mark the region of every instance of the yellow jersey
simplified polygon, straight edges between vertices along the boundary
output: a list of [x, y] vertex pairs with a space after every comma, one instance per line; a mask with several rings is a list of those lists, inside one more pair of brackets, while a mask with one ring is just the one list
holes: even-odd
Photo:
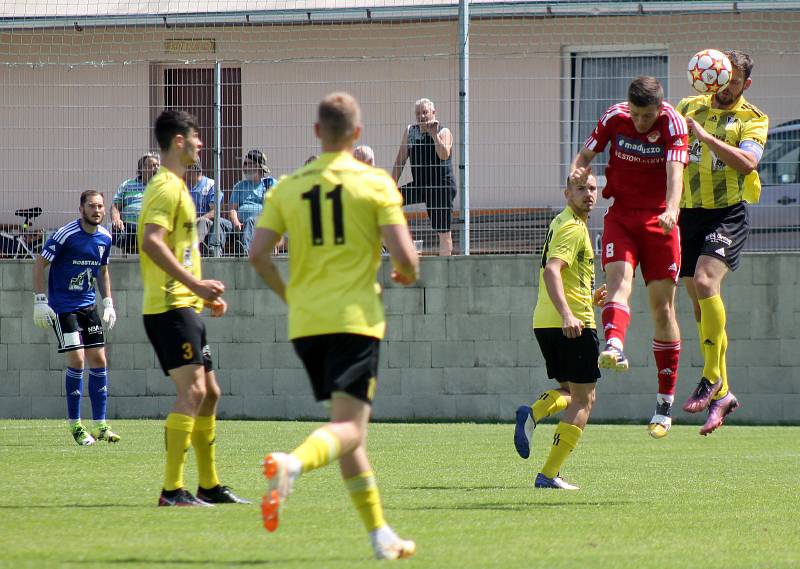
[[[744, 176], [727, 166], [706, 145], [701, 143], [690, 132], [689, 143], [689, 162], [684, 171], [684, 187], [680, 204], [681, 208], [694, 208], [717, 209], [734, 205], [744, 201], [757, 204], [761, 190], [761, 183], [756, 170]], [[763, 149], [766, 143], [769, 122], [767, 115], [741, 97], [731, 109], [713, 109], [711, 95], [700, 95], [682, 99], [675, 109], [686, 118], [691, 117], [710, 134], [732, 146], [738, 147], [746, 141], [757, 144]]]
[[203, 300], [192, 292], [182, 283], [171, 277], [152, 260], [141, 248], [143, 232], [146, 224], [153, 224], [163, 227], [167, 230], [165, 241], [166, 245], [184, 267], [197, 278], [201, 279], [201, 262], [196, 225], [196, 209], [185, 182], [165, 166], [161, 166], [145, 188], [142, 206], [137, 225], [137, 238], [140, 254], [140, 269], [144, 289], [143, 314], [159, 314], [178, 308], [191, 307], [200, 312], [203, 307]]
[[402, 198], [394, 181], [385, 171], [368, 166], [354, 159], [349, 152], [329, 152], [282, 179], [265, 197], [263, 211], [256, 227], [272, 230], [279, 234], [289, 233], [289, 277], [286, 293], [288, 307], [288, 334], [290, 339], [336, 333], [347, 333], [384, 338], [385, 322], [380, 285], [375, 281], [381, 258], [381, 226], [407, 224], [402, 211]]
[[533, 328], [562, 328], [563, 320], [553, 303], [547, 291], [544, 281], [544, 268], [550, 259], [556, 258], [566, 262], [566, 267], [561, 271], [564, 293], [568, 304], [574, 316], [582, 321], [586, 328], [596, 328], [592, 300], [594, 285], [594, 252], [586, 223], [568, 206], [552, 221], [544, 244], [539, 271], [539, 285], [537, 301], [533, 316]]

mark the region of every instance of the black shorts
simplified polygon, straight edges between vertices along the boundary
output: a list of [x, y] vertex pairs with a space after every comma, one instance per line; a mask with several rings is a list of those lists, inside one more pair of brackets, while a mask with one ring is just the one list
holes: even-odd
[[694, 276], [698, 259], [702, 255], [710, 256], [721, 260], [733, 271], [738, 267], [742, 250], [749, 232], [749, 213], [744, 202], [731, 206], [717, 209], [685, 208], [680, 210], [679, 224], [681, 245], [681, 277], [690, 277]]
[[60, 353], [87, 348], [95, 348], [104, 346], [104, 329], [95, 304], [80, 308], [74, 311], [58, 314], [53, 326], [58, 342], [58, 352]]
[[147, 314], [143, 316], [145, 330], [150, 342], [153, 347], [163, 371], [167, 375], [170, 370], [191, 364], [202, 365], [208, 373], [214, 369], [206, 336], [205, 325], [193, 308], [179, 308], [158, 314]]
[[447, 186], [439, 187], [419, 187], [412, 182], [399, 187], [405, 205], [425, 203], [427, 214], [431, 221], [432, 229], [438, 233], [449, 232], [451, 227], [452, 219], [453, 202], [456, 192], [453, 188]]
[[598, 365], [599, 345], [596, 329], [584, 328], [580, 337], [572, 339], [566, 338], [561, 328], [536, 328], [534, 332], [545, 360], [548, 377], [560, 382], [587, 383], [595, 383], [601, 376]]
[[296, 352], [302, 361], [310, 379], [316, 401], [325, 401], [330, 399], [333, 392], [344, 392], [358, 399], [371, 404], [376, 388], [379, 357], [380, 340], [372, 337], [353, 334], [340, 333], [305, 337], [292, 340]]

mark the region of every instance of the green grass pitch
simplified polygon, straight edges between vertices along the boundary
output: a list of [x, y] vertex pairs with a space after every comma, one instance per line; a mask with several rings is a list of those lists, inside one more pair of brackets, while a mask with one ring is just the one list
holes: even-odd
[[[549, 448], [554, 427], [543, 423], [535, 433], [532, 459], [523, 462], [513, 450], [511, 424], [373, 424], [370, 433], [370, 451], [390, 523], [403, 536], [416, 540], [419, 554], [402, 566], [433, 568], [722, 568], [800, 568], [800, 427], [725, 427], [708, 438], [699, 437], [696, 426], [676, 426], [665, 440], [650, 440], [644, 426], [590, 425], [563, 473], [565, 479], [583, 486], [579, 492], [535, 490], [531, 483]], [[124, 438], [118, 445], [75, 446], [63, 421], [0, 421], [0, 471], [4, 485], [0, 497], [0, 567], [148, 568], [172, 567], [358, 568], [374, 566], [368, 541], [345, 492], [335, 465], [301, 477], [282, 515], [280, 529], [272, 535], [262, 530], [258, 503], [265, 488], [259, 465], [265, 451], [292, 449], [314, 427], [315, 423], [220, 421], [216, 442], [221, 479], [255, 504], [206, 508], [156, 508], [163, 466], [162, 421], [115, 421], [111, 424]], [[195, 461], [190, 451], [186, 477], [189, 490], [196, 489]]]

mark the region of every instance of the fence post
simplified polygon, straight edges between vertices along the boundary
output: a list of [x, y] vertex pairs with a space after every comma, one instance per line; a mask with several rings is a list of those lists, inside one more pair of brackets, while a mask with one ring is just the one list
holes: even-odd
[[221, 256], [222, 252], [220, 233], [220, 221], [222, 213], [222, 190], [221, 186], [222, 180], [221, 176], [222, 162], [222, 90], [221, 86], [222, 80], [221, 65], [221, 61], [216, 61], [214, 69], [214, 117], [213, 121], [214, 135], [213, 155], [214, 155], [213, 167], [215, 184], [214, 185], [214, 196], [215, 212], [210, 243], [215, 243], [218, 245], [211, 248], [211, 254], [216, 257]]
[[470, 224], [469, 183], [469, 0], [459, 0], [459, 135], [459, 175], [460, 197], [461, 206], [460, 211], [463, 220], [462, 239], [463, 255], [470, 255]]

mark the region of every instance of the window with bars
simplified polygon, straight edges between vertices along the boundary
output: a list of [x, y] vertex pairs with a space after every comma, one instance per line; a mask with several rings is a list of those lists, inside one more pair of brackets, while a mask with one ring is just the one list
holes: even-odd
[[[612, 105], [627, 100], [627, 90], [631, 80], [638, 75], [648, 75], [656, 77], [664, 87], [665, 97], [668, 93], [668, 58], [665, 49], [660, 49], [607, 51], [570, 49], [565, 60], [565, 92], [569, 94], [568, 120], [565, 125], [565, 138], [568, 142], [566, 155], [564, 176], [571, 160], [580, 149], [604, 112]], [[599, 178], [604, 175], [606, 161], [597, 159], [593, 165], [596, 174]]]

